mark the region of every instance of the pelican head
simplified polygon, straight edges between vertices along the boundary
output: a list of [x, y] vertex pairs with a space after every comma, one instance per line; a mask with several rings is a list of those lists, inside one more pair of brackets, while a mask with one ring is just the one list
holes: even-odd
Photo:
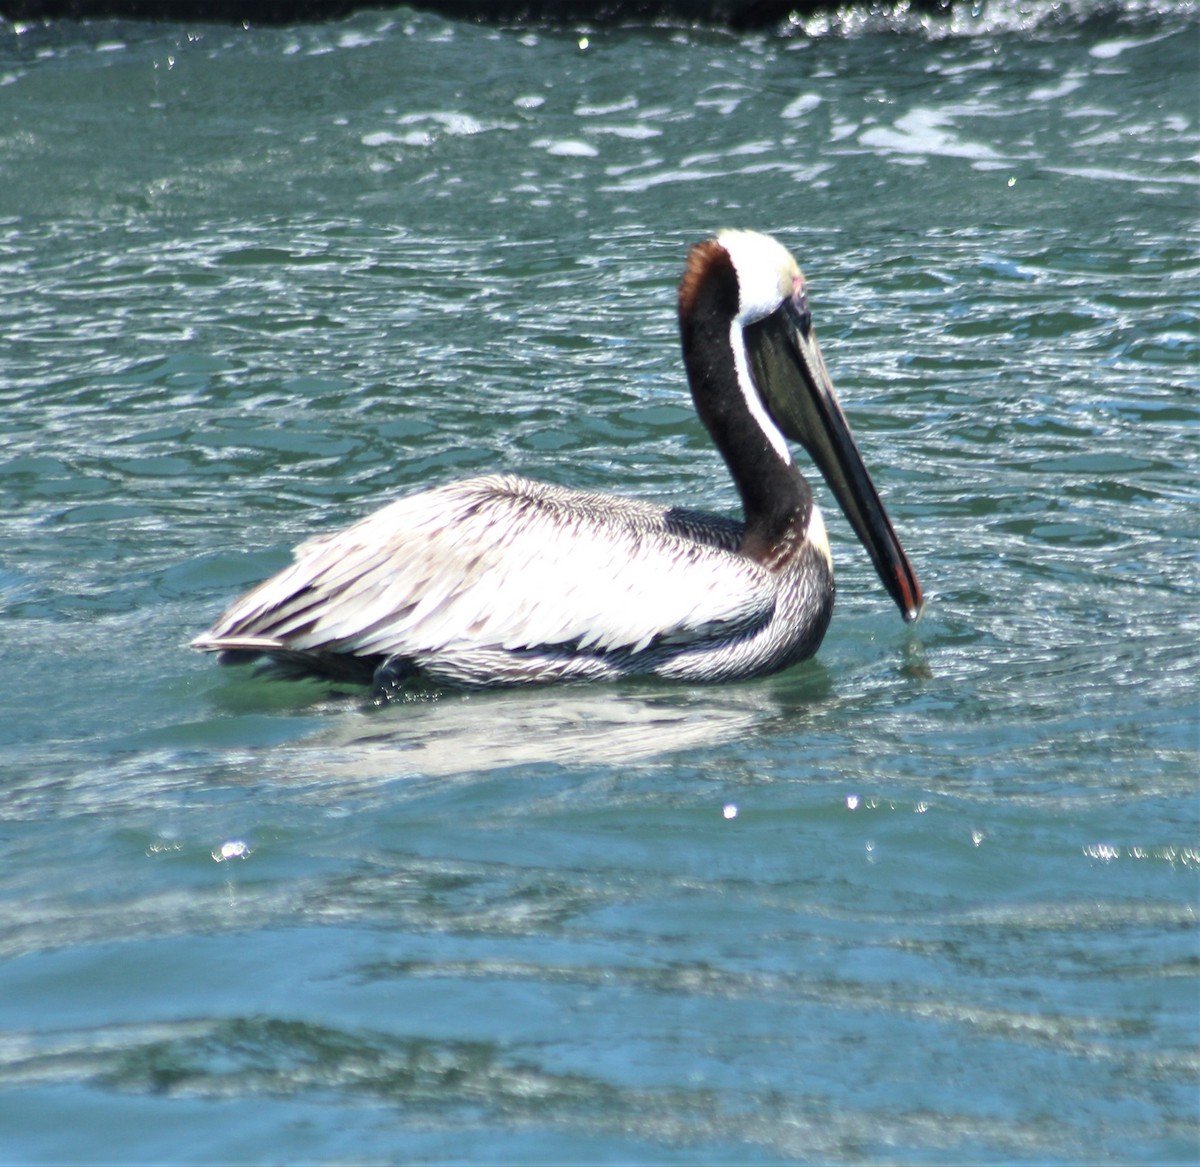
[[[838, 400], [813, 329], [805, 277], [791, 253], [773, 237], [746, 230], [726, 230], [692, 249], [680, 291], [680, 314], [687, 354], [690, 327], [728, 327], [728, 341], [742, 400], [764, 441], [757, 460], [776, 458], [788, 468], [792, 464], [787, 438], [802, 445], [812, 458], [870, 556], [881, 581], [907, 621], [917, 620], [923, 605], [922, 591], [857, 447]], [[740, 475], [733, 461], [745, 458], [745, 452], [733, 455], [716, 431], [724, 424], [705, 395], [703, 370], [691, 369], [697, 408], [737, 479]]]

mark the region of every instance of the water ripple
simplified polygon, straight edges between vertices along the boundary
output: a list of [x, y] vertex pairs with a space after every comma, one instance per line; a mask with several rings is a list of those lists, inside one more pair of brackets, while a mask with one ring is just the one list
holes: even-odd
[[[19, 1159], [306, 1159], [731, 1161], [1112, 1160], [1194, 1158], [1197, 644], [1197, 396], [1195, 24], [1190, 6], [987, 5], [933, 17], [842, 11], [818, 27], [742, 37], [709, 29], [492, 29], [399, 10], [277, 30], [68, 21], [0, 30], [0, 324], [7, 340], [0, 390], [0, 610], [4, 664], [0, 800], [0, 1082], [20, 1104]], [[355, 693], [213, 669], [184, 646], [231, 594], [282, 566], [292, 545], [418, 486], [494, 469], [728, 511], [735, 505], [724, 469], [688, 403], [678, 353], [674, 287], [687, 244], [726, 223], [776, 230], [803, 260], [825, 355], [863, 450], [927, 591], [923, 621], [903, 627], [821, 484], [839, 576], [839, 610], [818, 658], [778, 677], [722, 689], [634, 685], [516, 694], [427, 694], [379, 711]]]

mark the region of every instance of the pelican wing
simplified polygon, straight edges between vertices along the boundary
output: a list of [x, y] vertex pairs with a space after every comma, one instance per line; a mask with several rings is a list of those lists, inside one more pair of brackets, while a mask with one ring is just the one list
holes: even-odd
[[449, 649], [490, 647], [514, 651], [558, 644], [585, 651], [640, 650], [653, 643], [679, 644], [756, 628], [771, 617], [776, 599], [771, 577], [761, 566], [735, 553], [740, 527], [729, 521], [673, 522], [661, 507], [611, 496], [571, 491], [511, 477], [487, 477], [405, 497], [340, 532], [309, 541], [297, 549], [295, 563], [236, 602], [208, 633], [194, 641], [196, 648], [350, 654], [357, 656], [421, 655]]

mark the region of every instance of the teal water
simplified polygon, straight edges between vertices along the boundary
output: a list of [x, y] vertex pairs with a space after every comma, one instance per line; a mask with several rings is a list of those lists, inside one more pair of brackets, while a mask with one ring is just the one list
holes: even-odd
[[[776, 37], [684, 29], [489, 29], [398, 9], [281, 30], [105, 22], [0, 28], [0, 1162], [1172, 1162], [1200, 1155], [1197, 902], [1200, 620], [1198, 596], [1197, 20], [1185, 6], [990, 8], [936, 22], [849, 16]], [[717, 688], [636, 684], [458, 696], [371, 710], [360, 695], [218, 669], [184, 647], [240, 589], [285, 564], [291, 546], [408, 490], [493, 468], [728, 511], [733, 493], [686, 400], [672, 308], [685, 246], [725, 224], [776, 231], [801, 258], [831, 374], [929, 598], [923, 621], [907, 629], [826, 494], [840, 602], [819, 657], [776, 678]]]

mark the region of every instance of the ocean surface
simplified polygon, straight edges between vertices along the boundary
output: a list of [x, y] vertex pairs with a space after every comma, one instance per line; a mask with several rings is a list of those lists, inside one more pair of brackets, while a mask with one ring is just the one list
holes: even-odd
[[[854, 11], [752, 36], [691, 27], [483, 27], [400, 8], [289, 28], [65, 21], [0, 28], [0, 1163], [1164, 1163], [1200, 1156], [1200, 577], [1199, 17], [1194, 3], [1101, 5], [1032, 2], [959, 8], [944, 19]], [[806, 266], [817, 334], [859, 443], [927, 593], [924, 619], [906, 627], [820, 481], [839, 579], [838, 609], [818, 657], [771, 679], [705, 688], [645, 682], [431, 697], [374, 708], [362, 692], [220, 668], [186, 646], [238, 592], [286, 564], [292, 546], [418, 488], [494, 469], [732, 513], [737, 500], [687, 398], [673, 312], [685, 248], [723, 225], [776, 232]]]

